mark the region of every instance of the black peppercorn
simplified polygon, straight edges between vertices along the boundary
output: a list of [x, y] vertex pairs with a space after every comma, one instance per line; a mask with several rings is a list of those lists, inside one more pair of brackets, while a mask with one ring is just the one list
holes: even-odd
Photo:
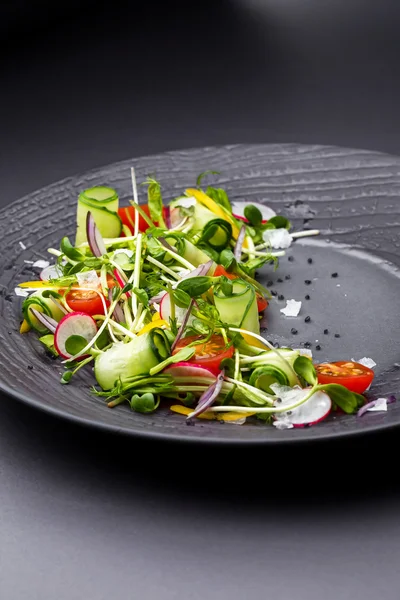
[[332, 272], [331, 277], [334, 278], [338, 277], [338, 273], [336, 272], [334, 273], [333, 274]]
[[297, 329], [293, 328], [292, 327], [291, 332], [294, 336], [295, 335], [298, 333]]
[[312, 258], [308, 258], [307, 261], [309, 264], [312, 264], [313, 260]]
[[311, 321], [311, 317], [310, 316], [306, 316], [305, 318], [305, 322], [307, 323]]
[[280, 294], [278, 297], [278, 300], [284, 300], [284, 295]]
[[328, 329], [324, 329], [324, 334], [328, 334], [329, 332], [329, 330]]
[[306, 300], [310, 300], [310, 295], [307, 294], [305, 297]]
[[335, 338], [340, 338], [340, 334], [336, 333], [335, 334]]
[[303, 282], [307, 285], [310, 285], [312, 283], [311, 280], [306, 280]]

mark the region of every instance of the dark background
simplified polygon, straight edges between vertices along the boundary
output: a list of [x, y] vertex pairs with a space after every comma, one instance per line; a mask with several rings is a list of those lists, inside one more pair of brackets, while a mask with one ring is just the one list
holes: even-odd
[[[4, 397], [0, 405], [0, 598], [10, 600], [102, 600], [107, 598], [176, 599], [300, 598], [312, 600], [398, 598], [400, 527], [396, 432], [354, 440], [295, 449], [242, 450], [162, 445], [122, 440], [62, 423]], [[0, 203], [3, 207], [20, 196], [66, 176], [121, 159], [178, 148], [240, 142], [301, 142], [360, 147], [400, 154], [399, 7], [397, 1], [249, 0], [147, 3], [117, 1], [112, 3], [70, 2], [59, 5], [44, 0], [32, 4], [21, 0], [0, 6]]]

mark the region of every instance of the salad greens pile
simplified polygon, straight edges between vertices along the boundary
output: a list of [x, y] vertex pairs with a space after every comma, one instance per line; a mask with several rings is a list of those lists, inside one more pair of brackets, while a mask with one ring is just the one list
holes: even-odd
[[310, 425], [324, 419], [331, 411], [339, 408], [346, 413], [356, 413], [365, 402], [365, 397], [336, 383], [320, 384], [309, 351], [290, 348], [276, 348], [260, 335], [260, 316], [271, 301], [271, 293], [255, 279], [257, 270], [264, 266], [275, 269], [293, 239], [307, 235], [317, 235], [318, 231], [291, 232], [292, 226], [288, 219], [262, 204], [231, 202], [224, 188], [203, 185], [204, 178], [217, 172], [211, 171], [199, 175], [195, 187], [186, 189], [182, 195], [164, 204], [160, 182], [150, 176], [145, 182], [147, 203], [139, 204], [135, 175], [132, 168], [133, 197], [128, 206], [120, 206], [118, 191], [106, 186], [95, 186], [82, 192], [78, 197], [75, 240], [64, 236], [58, 248], [49, 248], [47, 252], [56, 257], [56, 263], [43, 269], [40, 281], [30, 281], [19, 284], [28, 294], [23, 303], [21, 333], [34, 329], [49, 353], [60, 359], [65, 369], [60, 382], [68, 385], [81, 368], [92, 368], [97, 385], [91, 391], [113, 408], [124, 403], [138, 413], [152, 413], [162, 405], [186, 416], [189, 424], [197, 418], [216, 419], [241, 423], [251, 416], [280, 428]]

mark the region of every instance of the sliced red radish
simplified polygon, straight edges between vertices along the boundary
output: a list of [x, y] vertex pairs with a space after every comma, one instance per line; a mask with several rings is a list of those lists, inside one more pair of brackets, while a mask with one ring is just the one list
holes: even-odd
[[[287, 424], [288, 426], [299, 427], [311, 426], [321, 421], [327, 417], [331, 410], [332, 406], [331, 400], [327, 393], [321, 391], [317, 391], [312, 395], [310, 399], [306, 401], [301, 405], [286, 412], [275, 413], [274, 417], [275, 421], [283, 425]], [[278, 405], [280, 409], [286, 405], [289, 407], [306, 396], [310, 392], [311, 388], [293, 389], [293, 393], [288, 393], [287, 397], [283, 397], [281, 401]]]
[[66, 341], [72, 336], [76, 336], [75, 341], [78, 342], [80, 337], [82, 340], [82, 345], [84, 339], [88, 344], [97, 333], [97, 325], [93, 318], [88, 314], [81, 312], [71, 312], [64, 316], [57, 325], [54, 336], [54, 344], [57, 351], [63, 358], [68, 359], [75, 355], [67, 351], [68, 342]]
[[46, 267], [40, 272], [40, 279], [43, 281], [48, 281], [51, 279], [56, 279], [62, 276], [62, 273], [60, 269], [57, 265], [50, 265]]
[[[160, 304], [160, 313], [161, 319], [165, 320], [168, 323], [171, 316], [171, 304], [170, 297], [167, 292], [162, 298]], [[186, 316], [187, 308], [181, 308], [175, 305], [175, 318], [177, 319], [177, 323], [181, 324]], [[194, 316], [190, 315], [188, 320], [187, 325], [189, 325], [193, 322]]]
[[246, 207], [250, 204], [254, 206], [259, 209], [262, 215], [263, 222], [265, 222], [277, 215], [275, 211], [269, 207], [263, 204], [257, 202], [241, 201], [236, 201], [231, 204], [234, 217], [239, 219], [245, 222], [248, 222], [244, 215], [244, 211]]
[[167, 367], [164, 371], [165, 374], [169, 374], [171, 376], [175, 379], [191, 379], [195, 382], [197, 382], [201, 379], [205, 379], [214, 381], [216, 380], [216, 376], [213, 372], [208, 369], [189, 362], [178, 362], [180, 363], [173, 364]]

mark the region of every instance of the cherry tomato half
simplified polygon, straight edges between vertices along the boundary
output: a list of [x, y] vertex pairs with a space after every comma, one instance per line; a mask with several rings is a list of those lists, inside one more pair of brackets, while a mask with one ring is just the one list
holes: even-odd
[[90, 315], [100, 314], [104, 314], [103, 302], [97, 292], [89, 288], [84, 290], [71, 288], [71, 290], [66, 294], [65, 298], [67, 305], [74, 311], [79, 312], [83, 312]]
[[[216, 375], [220, 370], [220, 364], [223, 359], [232, 357], [234, 353], [234, 349], [232, 345], [227, 349], [224, 340], [222, 336], [214, 333], [208, 342], [193, 346], [195, 353], [192, 358], [188, 361], [208, 369]], [[182, 338], [177, 344], [173, 351], [173, 355], [192, 342], [203, 338], [201, 336], [195, 335]]]
[[[223, 275], [232, 280], [238, 278], [238, 275], [231, 273], [227, 272], [222, 265], [217, 265], [217, 266], [214, 272], [214, 276], [217, 277]], [[256, 291], [256, 295], [258, 312], [262, 312], [266, 309], [268, 305], [268, 301], [264, 298], [260, 292]]]
[[361, 394], [367, 390], [371, 383], [374, 377], [374, 372], [373, 370], [358, 363], [350, 361], [338, 361], [333, 363], [323, 363], [314, 365], [317, 372], [318, 379], [318, 383], [323, 384], [329, 384], [334, 383], [342, 385], [351, 391]]

